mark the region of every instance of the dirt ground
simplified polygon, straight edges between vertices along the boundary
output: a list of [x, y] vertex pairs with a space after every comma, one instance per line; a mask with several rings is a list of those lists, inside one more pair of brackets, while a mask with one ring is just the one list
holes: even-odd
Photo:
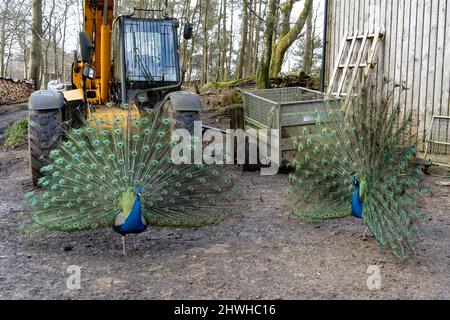
[[[122, 256], [120, 239], [111, 229], [73, 234], [50, 233], [45, 237], [27, 239], [17, 230], [18, 214], [28, 209], [23, 199], [25, 193], [32, 189], [28, 172], [27, 147], [26, 143], [18, 148], [6, 150], [0, 146], [0, 299], [275, 299], [450, 299], [450, 188], [437, 185], [443, 180], [427, 177], [433, 193], [419, 203], [430, 220], [423, 225], [424, 237], [417, 247], [417, 257], [399, 263], [371, 237], [363, 238], [364, 228], [359, 221], [352, 218], [315, 224], [292, 216], [285, 202], [288, 186], [287, 174], [263, 178], [256, 173], [243, 173], [240, 183], [249, 184], [252, 191], [242, 201], [242, 211], [222, 223], [197, 230], [151, 228], [138, 239], [139, 251], [132, 252], [132, 239], [128, 243], [129, 257]], [[367, 268], [375, 264], [381, 268], [381, 290], [370, 291], [367, 285]], [[67, 268], [74, 265], [81, 268], [81, 290], [69, 290], [66, 285], [69, 274]], [[0, 109], [0, 136], [8, 122], [15, 120], [22, 111], [11, 114]]]

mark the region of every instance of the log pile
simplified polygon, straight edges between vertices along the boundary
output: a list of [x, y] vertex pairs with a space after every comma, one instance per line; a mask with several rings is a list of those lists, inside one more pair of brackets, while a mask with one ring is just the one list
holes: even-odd
[[[302, 87], [311, 89], [315, 90], [319, 90], [320, 83], [320, 79], [314, 78], [302, 71], [298, 73], [293, 72], [285, 74], [281, 74], [277, 77], [270, 77], [270, 84], [272, 88], [295, 87]], [[256, 84], [256, 76], [250, 76], [250, 77], [239, 79], [226, 81], [215, 83], [209, 83], [205, 85], [202, 89], [205, 91], [220, 89], [234, 89], [232, 88], [250, 89], [254, 88]], [[198, 93], [198, 86], [195, 82], [194, 84], [196, 87], [197, 95]]]
[[14, 80], [10, 79], [0, 78], [0, 105], [5, 104], [10, 104], [16, 102], [27, 100], [33, 91], [32, 82], [25, 80]]

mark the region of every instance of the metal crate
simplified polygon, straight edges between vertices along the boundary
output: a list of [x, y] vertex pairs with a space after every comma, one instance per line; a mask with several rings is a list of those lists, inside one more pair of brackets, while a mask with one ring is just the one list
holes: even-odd
[[450, 116], [440, 116], [434, 115], [432, 119], [428, 138], [426, 142], [425, 160], [429, 161], [434, 164], [447, 167], [450, 167]]
[[290, 88], [284, 88], [243, 92], [243, 101], [245, 129], [276, 129], [280, 130], [279, 136], [280, 156], [281, 165], [285, 166], [296, 157], [297, 153], [294, 143], [297, 139], [302, 134], [305, 127], [313, 127], [316, 122], [316, 114], [317, 110], [325, 111], [327, 107], [337, 106], [340, 100], [339, 98], [329, 96], [323, 93], [300, 87], [294, 87]]

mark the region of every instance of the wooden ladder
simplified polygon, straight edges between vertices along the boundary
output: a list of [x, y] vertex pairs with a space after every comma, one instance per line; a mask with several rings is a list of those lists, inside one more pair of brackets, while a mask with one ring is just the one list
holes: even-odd
[[328, 94], [345, 98], [344, 103], [345, 108], [351, 98], [358, 95], [354, 90], [354, 86], [358, 83], [361, 87], [369, 76], [371, 71], [376, 65], [376, 61], [380, 44], [384, 38], [384, 32], [383, 28], [379, 28], [376, 32], [372, 34], [368, 31], [363, 34], [353, 33], [344, 37], [343, 41], [332, 76], [329, 83]]

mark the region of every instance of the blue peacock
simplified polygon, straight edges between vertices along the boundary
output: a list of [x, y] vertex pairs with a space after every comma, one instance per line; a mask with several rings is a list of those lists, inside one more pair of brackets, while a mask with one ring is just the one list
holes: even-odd
[[410, 256], [420, 234], [419, 221], [425, 218], [417, 209], [417, 201], [427, 189], [421, 187], [421, 169], [412, 163], [416, 153], [415, 137], [411, 133], [412, 116], [401, 114], [401, 107], [392, 103], [392, 93], [383, 96], [371, 85], [367, 84], [360, 91], [358, 97], [351, 100], [347, 107], [329, 105], [316, 112], [317, 122], [315, 126], [305, 130], [296, 145], [300, 156], [291, 163], [295, 171], [290, 176], [292, 187], [290, 191], [295, 206], [294, 215], [319, 220], [335, 219], [351, 216], [361, 219], [374, 236], [381, 246], [389, 248], [393, 255], [400, 258]]
[[61, 142], [59, 148], [50, 153], [49, 164], [42, 168], [43, 177], [38, 181], [41, 188], [26, 195], [33, 209], [31, 215], [31, 223], [24, 223], [23, 229], [32, 235], [47, 230], [67, 232], [74, 232], [109, 227], [122, 236], [123, 251], [125, 255], [125, 236], [130, 235], [137, 235], [145, 231], [149, 225], [176, 227], [200, 227], [220, 221], [232, 213], [234, 201], [241, 192], [234, 184], [235, 176], [232, 168], [217, 165], [191, 164], [176, 165], [172, 162], [171, 153], [173, 146], [178, 142], [172, 140], [171, 133], [174, 127], [174, 122], [171, 117], [153, 117], [149, 114], [144, 116], [128, 117], [117, 117], [110, 121], [92, 118], [82, 128], [75, 128], [66, 133], [67, 140]]

